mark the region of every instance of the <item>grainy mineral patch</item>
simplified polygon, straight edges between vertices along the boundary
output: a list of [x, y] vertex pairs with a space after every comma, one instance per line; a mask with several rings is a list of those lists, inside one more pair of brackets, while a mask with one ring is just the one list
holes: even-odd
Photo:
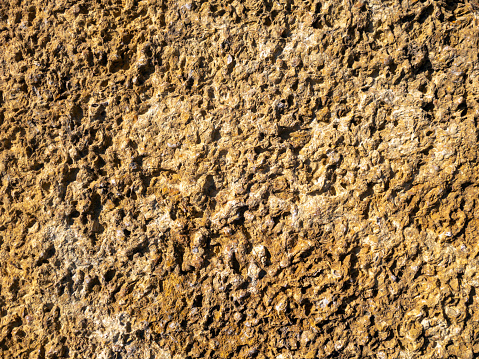
[[475, 1], [387, 0], [301, 1], [33, 0], [0, 0], [0, 357], [7, 358], [473, 358], [479, 356], [479, 243], [478, 136], [479, 102], [479, 8]]

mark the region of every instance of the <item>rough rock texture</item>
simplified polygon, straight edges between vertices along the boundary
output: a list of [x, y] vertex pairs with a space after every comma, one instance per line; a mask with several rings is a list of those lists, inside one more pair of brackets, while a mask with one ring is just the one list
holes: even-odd
[[418, 0], [390, 1], [267, 1], [5, 0], [0, 2], [0, 355], [5, 358], [419, 358], [472, 358], [479, 355], [479, 199], [478, 184], [479, 14], [475, 2]]

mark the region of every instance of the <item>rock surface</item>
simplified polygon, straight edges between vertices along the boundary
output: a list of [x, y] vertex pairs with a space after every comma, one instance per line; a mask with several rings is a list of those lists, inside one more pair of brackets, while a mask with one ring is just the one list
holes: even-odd
[[0, 2], [0, 351], [5, 358], [469, 358], [479, 356], [479, 260], [478, 123], [479, 114], [478, 7], [474, 2], [417, 0], [271, 1], [4, 0]]

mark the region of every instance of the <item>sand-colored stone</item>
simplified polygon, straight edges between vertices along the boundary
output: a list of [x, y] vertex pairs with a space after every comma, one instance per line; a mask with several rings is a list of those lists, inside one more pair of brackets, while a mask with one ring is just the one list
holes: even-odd
[[473, 358], [479, 355], [479, 259], [478, 120], [479, 116], [478, 7], [475, 2], [417, 0], [401, 1], [180, 1], [4, 0], [0, 4], [0, 358]]

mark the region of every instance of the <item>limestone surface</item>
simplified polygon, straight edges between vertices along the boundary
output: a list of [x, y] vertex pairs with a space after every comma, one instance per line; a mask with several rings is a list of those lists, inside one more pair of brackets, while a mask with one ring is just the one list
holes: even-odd
[[150, 359], [223, 358], [472, 358], [479, 356], [479, 177], [478, 158], [479, 82], [479, 7], [475, 1], [423, 0], [225, 0], [1, 0], [0, 5], [0, 358], [146, 358]]

